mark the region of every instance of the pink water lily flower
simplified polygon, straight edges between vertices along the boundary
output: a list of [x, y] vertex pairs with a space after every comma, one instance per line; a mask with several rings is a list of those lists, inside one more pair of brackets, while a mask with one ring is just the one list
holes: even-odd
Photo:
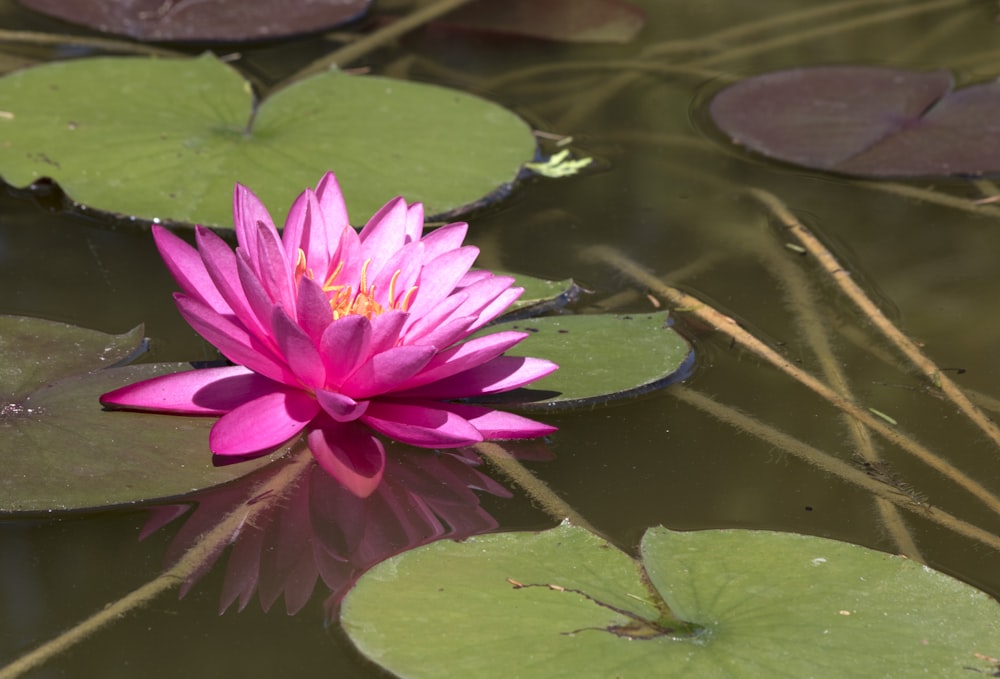
[[319, 465], [361, 498], [374, 492], [387, 464], [379, 434], [422, 448], [454, 448], [490, 439], [530, 438], [550, 434], [555, 428], [512, 414], [456, 400], [513, 390], [554, 371], [556, 365], [540, 359], [502, 355], [527, 335], [507, 330], [471, 339], [466, 338], [503, 312], [521, 293], [510, 278], [471, 268], [479, 249], [463, 245], [467, 224], [449, 224], [422, 237], [423, 208], [397, 197], [379, 210], [359, 233], [352, 229], [336, 178], [328, 172], [315, 190], [307, 190], [293, 203], [281, 235], [260, 200], [242, 184], [235, 187], [234, 218], [238, 246], [234, 252], [218, 235], [203, 227], [196, 228], [197, 250], [162, 227], [153, 226], [156, 245], [183, 292], [174, 294], [179, 311], [193, 328], [236, 365], [182, 372], [151, 379], [104, 394], [100, 401], [108, 407], [167, 413], [221, 416], [208, 437], [211, 452], [223, 456], [263, 455], [305, 431], [308, 445]]

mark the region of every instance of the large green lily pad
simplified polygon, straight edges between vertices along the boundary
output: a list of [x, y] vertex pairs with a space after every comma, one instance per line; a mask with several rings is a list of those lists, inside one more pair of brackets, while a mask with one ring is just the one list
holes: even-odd
[[627, 315], [588, 314], [548, 316], [501, 323], [489, 327], [487, 331], [516, 330], [529, 332], [528, 337], [506, 353], [510, 355], [541, 357], [558, 363], [559, 369], [547, 377], [532, 383], [530, 388], [499, 395], [491, 401], [502, 403], [516, 403], [518, 407], [530, 410], [591, 406], [641, 394], [667, 385], [689, 375], [693, 365], [694, 355], [689, 343], [668, 325], [668, 315], [660, 313]]
[[142, 340], [141, 327], [123, 335], [110, 335], [69, 325], [25, 317], [0, 317], [0, 476], [0, 512], [45, 512], [81, 509], [173, 497], [227, 482], [253, 471], [283, 452], [232, 466], [214, 467], [208, 445], [208, 431], [216, 419], [104, 411], [98, 400], [102, 393], [149, 377], [190, 368], [188, 364], [153, 364], [105, 368], [134, 354]]
[[136, 217], [228, 227], [232, 222], [232, 193], [235, 182], [246, 184], [264, 200], [279, 225], [295, 197], [332, 169], [343, 187], [353, 224], [363, 224], [381, 205], [396, 195], [423, 202], [429, 216], [450, 214], [510, 187], [522, 164], [532, 159], [536, 146], [530, 128], [514, 114], [481, 98], [437, 86], [331, 71], [310, 77], [256, 102], [250, 84], [233, 69], [209, 54], [195, 59], [95, 58], [53, 63], [0, 77], [0, 150], [0, 177], [15, 186], [26, 186], [45, 176], [57, 181], [72, 200], [92, 208]]
[[[654, 527], [642, 539], [640, 563], [588, 531], [566, 525], [540, 533], [504, 533], [470, 538], [463, 543], [440, 542], [393, 557], [365, 574], [345, 599], [340, 618], [352, 642], [371, 660], [402, 677], [670, 677], [801, 677], [976, 676], [972, 672], [992, 673], [1000, 650], [1000, 607], [988, 596], [945, 575], [905, 559], [826, 539], [761, 531], [722, 530], [682, 533]], [[664, 602], [693, 626], [674, 623], [664, 614]]]

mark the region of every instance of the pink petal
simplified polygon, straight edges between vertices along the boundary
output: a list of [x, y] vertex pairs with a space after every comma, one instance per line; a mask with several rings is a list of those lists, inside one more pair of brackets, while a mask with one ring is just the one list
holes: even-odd
[[217, 289], [198, 251], [185, 241], [161, 226], [153, 225], [152, 232], [158, 249], [169, 271], [184, 292], [219, 313], [228, 313], [231, 309]]
[[361, 419], [367, 425], [389, 437], [411, 445], [428, 448], [443, 448], [458, 447], [482, 441], [483, 437], [476, 428], [462, 417], [445, 406], [451, 405], [432, 402], [405, 402], [372, 401]]
[[290, 369], [308, 389], [314, 390], [323, 386], [326, 382], [326, 372], [323, 360], [312, 340], [302, 329], [291, 320], [285, 310], [276, 304], [273, 309], [272, 322], [276, 342]]
[[318, 390], [316, 394], [317, 401], [326, 413], [337, 422], [346, 422], [356, 420], [364, 413], [368, 406], [368, 401], [358, 401], [338, 392]]
[[369, 356], [371, 340], [371, 323], [363, 316], [352, 315], [344, 317], [332, 322], [323, 333], [320, 344], [320, 350], [327, 372], [327, 386], [339, 388]]
[[271, 347], [264, 345], [241, 325], [231, 317], [221, 316], [196, 300], [177, 294], [175, 298], [178, 309], [187, 322], [204, 338], [213, 345], [231, 361], [278, 382], [295, 385], [298, 381]]
[[303, 391], [291, 389], [286, 391], [277, 391], [257, 398], [242, 405], [220, 418], [212, 428], [209, 439], [210, 448], [213, 453], [221, 455], [246, 455], [269, 450], [286, 442], [298, 434], [321, 410], [318, 402]]
[[440, 352], [434, 356], [427, 366], [400, 388], [408, 390], [443, 379], [485, 363], [502, 354], [528, 336], [528, 333], [513, 331], [503, 331], [472, 339]]
[[404, 245], [406, 222], [406, 202], [401, 198], [397, 197], [380, 208], [368, 222], [359, 234], [361, 245], [360, 258], [362, 262], [371, 258], [374, 270], [381, 269], [382, 263]]
[[298, 296], [296, 304], [297, 321], [300, 327], [319, 345], [322, 334], [332, 321], [333, 317], [328, 297], [317, 282], [310, 278], [303, 277], [298, 286]]
[[408, 313], [400, 311], [388, 311], [371, 319], [371, 342], [369, 350], [370, 355], [378, 354], [396, 346], [400, 343], [400, 334], [409, 317]]
[[294, 308], [295, 297], [293, 279], [294, 262], [289, 262], [277, 233], [273, 228], [259, 223], [257, 231], [257, 245], [258, 259], [254, 262], [259, 279], [264, 286], [270, 298], [274, 303], [278, 303], [290, 313], [294, 315]]
[[456, 222], [437, 228], [422, 239], [425, 251], [425, 259], [429, 261], [448, 251], [459, 249], [463, 243], [469, 226], [463, 222]]
[[452, 403], [444, 403], [442, 407], [452, 410], [455, 414], [464, 418], [481, 433], [484, 439], [492, 440], [534, 438], [548, 435], [555, 432], [558, 428], [510, 413], [503, 411], [472, 405]]
[[307, 251], [306, 246], [310, 224], [313, 214], [309, 203], [315, 204], [315, 197], [311, 189], [307, 189], [299, 194], [289, 209], [281, 235], [282, 244], [289, 261], [297, 261], [299, 250]]
[[325, 233], [321, 236], [326, 242], [333, 243], [339, 238], [342, 231], [350, 226], [349, 216], [340, 186], [334, 174], [328, 171], [317, 185], [316, 194], [319, 204], [320, 210], [325, 226]]
[[420, 240], [424, 225], [424, 209], [422, 203], [415, 203], [408, 206], [406, 216], [406, 225], [404, 231], [404, 243], [416, 242]]
[[383, 352], [372, 357], [358, 368], [342, 385], [342, 390], [357, 399], [373, 397], [391, 390], [408, 380], [425, 366], [436, 353], [434, 346], [407, 346], [403, 345]]
[[449, 251], [441, 255], [424, 265], [419, 282], [419, 287], [414, 301], [410, 308], [411, 314], [422, 315], [435, 306], [452, 293], [460, 280], [473, 264], [479, 253], [478, 247], [466, 246], [455, 250]]
[[307, 438], [310, 449], [320, 466], [352, 493], [361, 498], [368, 497], [379, 486], [385, 469], [385, 451], [381, 442], [363, 427], [353, 423], [343, 424], [332, 422], [324, 422], [321, 427], [314, 428], [309, 433]]
[[469, 398], [477, 395], [499, 393], [516, 389], [553, 372], [559, 366], [544, 359], [507, 356], [499, 356], [486, 363], [451, 376], [416, 388], [395, 393], [394, 396], [439, 399], [448, 399]]
[[257, 250], [257, 240], [258, 224], [275, 231], [274, 225], [269, 213], [263, 204], [251, 190], [241, 184], [237, 183], [234, 191], [233, 204], [234, 224], [239, 245], [247, 250], [248, 254], [253, 262], [259, 261], [259, 254]]
[[248, 304], [248, 307], [254, 318], [254, 325], [261, 327], [264, 334], [261, 338], [264, 343], [271, 343], [270, 336], [274, 334], [271, 325], [271, 318], [274, 302], [254, 270], [247, 250], [239, 247], [236, 252], [238, 277]]
[[221, 415], [248, 401], [281, 388], [278, 384], [241, 366], [229, 366], [184, 371], [156, 377], [122, 387], [102, 395], [99, 401], [106, 406], [153, 412], [164, 412], [195, 415]]
[[213, 284], [225, 300], [228, 306], [250, 331], [262, 336], [267, 334], [265, 329], [251, 309], [242, 285], [239, 280], [236, 255], [227, 243], [213, 232], [201, 226], [196, 226], [196, 236], [198, 247]]

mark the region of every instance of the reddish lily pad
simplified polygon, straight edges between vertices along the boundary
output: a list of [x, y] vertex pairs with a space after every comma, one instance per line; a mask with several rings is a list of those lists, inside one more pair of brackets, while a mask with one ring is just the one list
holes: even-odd
[[20, 0], [21, 4], [35, 11], [101, 32], [127, 36], [140, 41], [173, 42], [235, 42], [267, 40], [326, 30], [358, 18], [366, 12], [371, 0], [296, 0], [278, 3], [271, 0], [214, 0], [207, 2], [192, 0], [118, 0], [114, 2], [103, 0]]
[[812, 168], [866, 176], [923, 176], [978, 175], [1000, 171], [1000, 138], [996, 122], [1000, 117], [1000, 83], [995, 81], [953, 91], [953, 79], [947, 71], [924, 72], [865, 66], [837, 66], [794, 69], [759, 75], [721, 90], [709, 105], [712, 119], [734, 142], [769, 157]]
[[46, 512], [91, 508], [178, 496], [235, 479], [272, 461], [273, 455], [233, 466], [213, 467], [207, 435], [216, 418], [168, 417], [146, 414], [105, 412], [97, 400], [102, 393], [154, 375], [191, 368], [186, 364], [152, 364], [110, 368], [104, 367], [125, 360], [139, 350], [142, 340], [141, 327], [123, 335], [110, 335], [60, 323], [20, 317], [0, 317], [0, 468], [0, 512]]

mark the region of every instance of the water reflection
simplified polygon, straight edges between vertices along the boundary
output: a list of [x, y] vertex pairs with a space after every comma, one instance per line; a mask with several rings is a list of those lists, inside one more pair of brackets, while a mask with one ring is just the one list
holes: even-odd
[[[287, 613], [296, 614], [310, 599], [319, 580], [331, 592], [325, 604], [330, 616], [352, 584], [366, 569], [395, 554], [442, 538], [461, 539], [498, 528], [497, 522], [480, 504], [478, 491], [509, 498], [511, 493], [483, 472], [479, 457], [468, 448], [437, 453], [395, 445], [387, 445], [387, 470], [383, 481], [370, 497], [358, 498], [309, 459], [302, 472], [287, 482], [277, 480], [280, 471], [296, 459], [283, 460], [232, 484], [200, 494], [195, 505], [166, 505], [155, 508], [142, 533], [143, 538], [182, 517], [187, 517], [168, 549], [167, 559], [173, 564], [199, 543], [199, 539], [237, 509], [247, 509], [230, 536], [220, 609], [245, 608], [256, 593], [265, 612], [283, 597]], [[181, 587], [183, 595], [223, 557], [227, 543], [219, 543]]]

